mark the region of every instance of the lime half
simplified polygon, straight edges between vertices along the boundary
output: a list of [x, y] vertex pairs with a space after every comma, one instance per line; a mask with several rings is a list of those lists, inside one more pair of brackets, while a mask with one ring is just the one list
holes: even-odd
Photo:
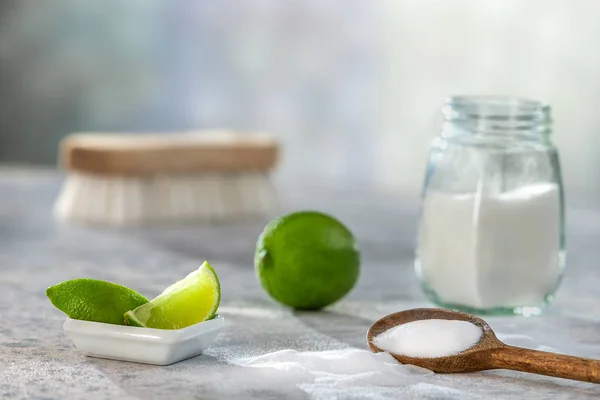
[[204, 262], [198, 269], [179, 281], [166, 288], [161, 294], [149, 302], [125, 313], [124, 318], [127, 325], [161, 329], [180, 329], [213, 318], [218, 308], [220, 301], [220, 285], [217, 275], [208, 262]]
[[66, 281], [47, 288], [46, 294], [54, 306], [73, 319], [92, 321], [120, 325], [125, 325], [123, 313], [148, 302], [144, 296], [129, 288], [113, 283], [100, 280], [85, 278], [79, 278]]

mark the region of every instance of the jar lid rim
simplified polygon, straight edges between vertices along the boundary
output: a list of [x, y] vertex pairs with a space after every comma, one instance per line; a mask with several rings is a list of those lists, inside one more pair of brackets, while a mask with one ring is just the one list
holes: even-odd
[[447, 120], [468, 119], [517, 120], [546, 121], [550, 121], [551, 108], [548, 103], [541, 101], [518, 97], [493, 95], [460, 95], [448, 97], [443, 108], [443, 113]]
[[546, 102], [539, 100], [524, 97], [504, 95], [453, 95], [446, 98], [446, 104], [450, 103], [457, 104], [461, 103], [504, 104], [528, 106], [536, 107], [549, 106]]

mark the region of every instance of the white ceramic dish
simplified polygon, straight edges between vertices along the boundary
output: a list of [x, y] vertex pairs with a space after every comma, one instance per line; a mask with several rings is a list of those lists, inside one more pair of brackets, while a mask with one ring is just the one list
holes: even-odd
[[77, 320], [67, 318], [63, 325], [64, 331], [72, 340], [79, 351], [83, 354], [89, 356], [157, 365], [167, 365], [201, 354], [214, 340], [226, 322], [222, 316], [216, 316], [214, 319], [196, 324], [180, 330], [166, 330], [124, 326]]

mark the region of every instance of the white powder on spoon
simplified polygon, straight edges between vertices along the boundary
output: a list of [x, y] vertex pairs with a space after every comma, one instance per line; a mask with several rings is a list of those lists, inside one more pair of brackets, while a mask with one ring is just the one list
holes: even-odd
[[448, 356], [457, 354], [474, 346], [480, 339], [483, 333], [480, 327], [466, 321], [438, 319], [425, 319], [411, 322], [396, 326], [381, 333], [373, 338], [373, 343], [382, 350], [404, 356], [422, 358], [432, 358]]

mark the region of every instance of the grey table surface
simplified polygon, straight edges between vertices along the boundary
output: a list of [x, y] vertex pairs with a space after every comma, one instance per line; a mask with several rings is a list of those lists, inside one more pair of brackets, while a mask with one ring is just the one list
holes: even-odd
[[[0, 173], [0, 398], [84, 399], [125, 398], [134, 399], [293, 398], [330, 398], [523, 399], [600, 399], [600, 386], [509, 371], [490, 371], [468, 374], [423, 376], [419, 381], [381, 387], [358, 384], [349, 388], [281, 384], [271, 372], [248, 374], [234, 360], [289, 348], [301, 351], [331, 350], [352, 347], [365, 349], [365, 333], [370, 324], [387, 313], [420, 306], [429, 306], [417, 283], [412, 264], [418, 204], [401, 196], [358, 190], [332, 190], [328, 185], [284, 188], [285, 209], [317, 209], [335, 214], [355, 232], [364, 257], [359, 283], [348, 297], [325, 311], [316, 313], [295, 313], [272, 302], [257, 284], [252, 263], [255, 240], [266, 221], [240, 221], [235, 223], [112, 231], [60, 225], [52, 221], [50, 209], [60, 181], [59, 175]], [[219, 272], [223, 290], [221, 313], [226, 316], [228, 324], [204, 355], [164, 367], [85, 357], [79, 354], [61, 329], [64, 317], [45, 297], [45, 288], [60, 281], [85, 276], [119, 282], [152, 297], [207, 259]], [[600, 211], [570, 210], [568, 217], [568, 268], [554, 305], [541, 317], [488, 317], [489, 324], [509, 342], [530, 347], [546, 346], [565, 353], [600, 359], [600, 269], [597, 261], [600, 255]]]

